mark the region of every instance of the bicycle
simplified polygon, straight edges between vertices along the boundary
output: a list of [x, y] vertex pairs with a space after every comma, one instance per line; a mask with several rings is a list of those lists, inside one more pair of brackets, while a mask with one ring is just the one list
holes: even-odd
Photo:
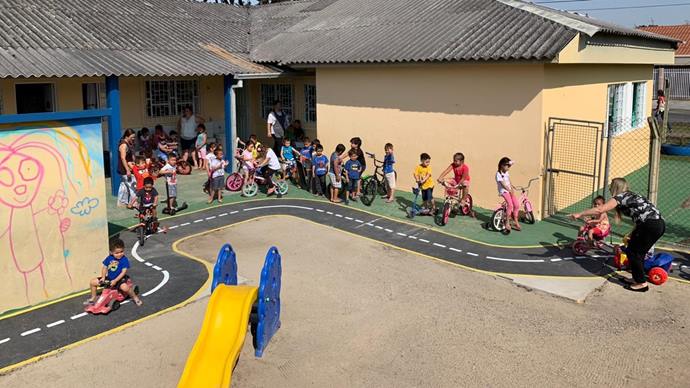
[[[373, 175], [364, 176], [362, 179], [362, 189], [363, 187], [361, 198], [362, 203], [367, 206], [371, 206], [377, 194], [383, 196], [387, 194], [389, 190], [389, 184], [383, 173], [383, 161], [377, 160], [374, 153], [365, 152], [367, 156], [373, 159], [375, 168]], [[397, 178], [397, 171], [396, 174], [396, 180]]]
[[[522, 192], [519, 198], [519, 203], [523, 210], [523, 212], [521, 220], [528, 224], [534, 224], [535, 220], [533, 212], [533, 206], [528, 197], [529, 192], [529, 188], [533, 182], [538, 180], [542, 177], [537, 177], [529, 180], [527, 187], [514, 187]], [[506, 223], [508, 222], [507, 217], [507, 204], [504, 199], [503, 201], [494, 211], [491, 217], [491, 228], [504, 234], [509, 234], [510, 230], [505, 227]]]
[[445, 198], [440, 219], [440, 226], [445, 226], [448, 222], [450, 217], [457, 214], [468, 215], [472, 214], [473, 199], [468, 192], [465, 198], [466, 202], [462, 204], [462, 198], [460, 198], [461, 193], [464, 186], [452, 179], [448, 180], [441, 183], [441, 184], [445, 189]]

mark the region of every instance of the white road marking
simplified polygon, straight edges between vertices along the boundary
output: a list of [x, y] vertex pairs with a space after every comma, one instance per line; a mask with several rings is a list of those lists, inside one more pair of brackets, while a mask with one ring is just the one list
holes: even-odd
[[139, 246], [139, 241], [137, 240], [133, 245], [132, 250], [133, 256], [136, 260], [140, 262], [144, 262], [144, 261], [139, 255], [135, 254], [135, 253]]
[[468, 255], [476, 257], [479, 256], [478, 254], [470, 252], [467, 252]]
[[486, 256], [487, 259], [495, 260], [500, 261], [513, 262], [534, 263], [540, 262], [544, 262], [544, 260], [542, 259], [512, 259], [502, 258], [490, 256]]
[[293, 208], [307, 210], [314, 210], [314, 208], [310, 207], [291, 205], [273, 205], [269, 206], [264, 206], [251, 208], [243, 209], [243, 211], [248, 211], [265, 209], [276, 208]]
[[178, 226], [182, 226], [181, 227], [190, 225], [190, 223], [188, 222], [184, 223], [183, 223]]
[[321, 209], [315, 209], [317, 212], [324, 213], [325, 211]]
[[355, 222], [359, 223], [363, 223], [365, 222], [359, 219], [355, 219]]
[[380, 230], [383, 230], [384, 228], [380, 226], [376, 225], [374, 225], [374, 227]]
[[193, 222], [193, 223], [197, 223], [205, 221], [202, 219], [198, 219], [194, 221]]
[[170, 275], [167, 270], [163, 270], [162, 272], [164, 276], [162, 281], [154, 288], [147, 292], [141, 295], [144, 296], [144, 297], [153, 294], [167, 283], [170, 277]]
[[211, 220], [216, 218], [216, 216], [208, 216], [210, 217], [206, 217], [205, 220]]
[[179, 225], [173, 225], [175, 226], [171, 226], [167, 229], [175, 229], [179, 227]]
[[224, 217], [228, 215], [228, 213], [222, 213], [217, 216], [219, 217]]
[[446, 245], [439, 244], [437, 243], [433, 243], [433, 245], [438, 247], [445, 248], [446, 248]]
[[572, 257], [567, 257], [563, 258], [563, 261], [569, 261], [575, 259]]
[[3, 344], [11, 340], [10, 339], [9, 337], [7, 338], [3, 338], [5, 339], [0, 340], [0, 344]]
[[390, 229], [385, 228], [387, 229], [384, 229], [386, 232], [391, 233], [394, 231]]
[[333, 212], [329, 211], [325, 212], [330, 215], [333, 215]]
[[145, 265], [150, 267], [154, 265], [153, 264], [149, 262], [144, 262]]
[[70, 317], [71, 320], [75, 320], [85, 316], [88, 314], [86, 312], [82, 312], [84, 313], [77, 314]]
[[233, 215], [239, 213], [239, 211], [232, 211], [231, 210], [230, 215]]
[[448, 248], [448, 249], [455, 252], [461, 253], [462, 251], [462, 250], [451, 247]]
[[59, 320], [52, 323], [46, 325], [47, 328], [51, 328], [58, 325], [65, 323], [65, 320]]
[[336, 217], [342, 218], [344, 217], [340, 214], [335, 214]]
[[20, 336], [25, 336], [41, 331], [41, 328], [35, 328], [21, 333]]
[[424, 239], [418, 239], [418, 241], [426, 243], [428, 243], [431, 241]]
[[130, 302], [129, 298], [128, 300], [126, 300], [120, 303], [122, 305], [126, 304]]
[[375, 225], [370, 223], [365, 223], [365, 225], [372, 227]]
[[407, 235], [403, 233], [397, 232], [396, 234], [403, 237], [407, 237]]
[[347, 217], [346, 215], [345, 219], [352, 221], [354, 219], [351, 217]]
[[558, 262], [563, 260], [560, 258], [555, 258], [550, 260], [552, 262]]
[[418, 239], [416, 236], [409, 235], [408, 238], [412, 239], [416, 239], [414, 240]]
[[154, 265], [153, 264], [152, 268], [157, 270], [160, 271], [162, 270], [162, 268], [158, 266]]

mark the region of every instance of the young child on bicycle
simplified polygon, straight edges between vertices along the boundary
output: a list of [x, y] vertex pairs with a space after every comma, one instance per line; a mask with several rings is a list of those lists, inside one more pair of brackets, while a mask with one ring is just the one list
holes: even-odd
[[322, 196], [324, 195], [325, 187], [326, 180], [325, 179], [328, 172], [329, 164], [329, 159], [323, 153], [323, 146], [319, 143], [315, 148], [315, 154], [312, 160], [312, 167], [313, 171], [312, 174], [314, 178], [314, 183], [316, 187], [317, 195]]
[[118, 289], [129, 296], [137, 306], [141, 306], [143, 303], [139, 297], [134, 293], [134, 287], [130, 287], [126, 282], [131, 278], [127, 273], [130, 265], [129, 261], [124, 252], [125, 246], [124, 242], [120, 238], [115, 238], [110, 241], [109, 247], [110, 255], [103, 260], [101, 270], [100, 276], [91, 280], [90, 283], [91, 296], [88, 300], [84, 302], [84, 305], [91, 305], [95, 303], [97, 296], [97, 288], [106, 280], [110, 282], [111, 286]]
[[293, 178], [297, 176], [297, 168], [296, 164], [295, 153], [299, 154], [299, 151], [293, 147], [291, 145], [290, 139], [284, 138], [280, 153], [281, 160], [283, 161], [284, 170], [283, 172], [285, 177], [288, 177], [288, 170]]
[[225, 167], [229, 164], [223, 158], [224, 156], [222, 148], [218, 147], [215, 151], [215, 158], [211, 160], [209, 168], [211, 179], [208, 204], [211, 204], [215, 198], [220, 203], [222, 203], [222, 193], [225, 182], [224, 178], [225, 176]]
[[314, 191], [312, 180], [312, 160], [314, 148], [309, 137], [305, 137], [304, 142], [304, 146], [299, 150], [300, 156], [300, 162], [302, 166], [304, 177], [305, 183], [308, 190], [313, 193]]
[[458, 152], [453, 155], [453, 161], [441, 174], [438, 179], [438, 183], [445, 185], [447, 183], [445, 177], [452, 171], [453, 173], [455, 184], [457, 184], [461, 190], [460, 202], [460, 206], [465, 206], [469, 192], [470, 181], [469, 168], [465, 161], [464, 153]]
[[434, 182], [432, 176], [432, 170], [430, 164], [431, 159], [430, 155], [426, 153], [422, 153], [420, 156], [420, 163], [414, 170], [413, 176], [422, 194], [423, 206], [430, 210], [434, 214], [436, 210], [435, 202], [433, 198], [433, 194]]
[[507, 204], [506, 208], [507, 210], [505, 226], [506, 230], [511, 231], [510, 219], [514, 222], [514, 229], [520, 232], [521, 228], [519, 222], [519, 212], [520, 206], [518, 198], [515, 193], [510, 181], [509, 170], [514, 163], [509, 157], [504, 157], [499, 160], [498, 166], [498, 170], [496, 174], [496, 179], [499, 196], [503, 197]]
[[[588, 242], [592, 245], [596, 241], [603, 240], [608, 234], [610, 227], [608, 216], [606, 212], [602, 212], [598, 217], [593, 217], [589, 219], [585, 220], [585, 224], [580, 229], [580, 233], [587, 231]], [[606, 201], [603, 196], [597, 196], [593, 202], [593, 207], [602, 207]]]
[[347, 173], [348, 183], [348, 189], [346, 192], [346, 198], [356, 201], [359, 196], [358, 193], [358, 188], [360, 183], [361, 175], [363, 169], [361, 164], [358, 159], [358, 154], [356, 150], [352, 149], [348, 152], [349, 160], [345, 163], [344, 168]]
[[152, 216], [155, 220], [157, 217], [157, 208], [159, 197], [158, 193], [154, 186], [154, 181], [152, 177], [146, 177], [144, 180], [144, 185], [142, 189], [138, 190], [135, 197], [130, 204], [129, 208], [138, 208], [140, 212], [142, 212], [150, 208]]
[[390, 203], [394, 201], [394, 196], [396, 185], [396, 177], [393, 165], [395, 164], [394, 151], [392, 143], [386, 143], [384, 147], [385, 154], [383, 162], [383, 172], [386, 180], [388, 184], [387, 194], [387, 198], [386, 203]]
[[[174, 154], [170, 154], [167, 161], [166, 165], [160, 170], [159, 174], [164, 175], [166, 179], [167, 197], [167, 212], [169, 213], [175, 208], [175, 204], [177, 193], [177, 172], [176, 168], [177, 162], [177, 158]], [[166, 212], [164, 208], [164, 213]]]
[[339, 157], [345, 152], [345, 146], [342, 144], [338, 144], [333, 152], [330, 157], [330, 163], [328, 176], [331, 183], [330, 200], [335, 203], [340, 203], [341, 201], [339, 198], [339, 192], [342, 187], [342, 163]]
[[134, 163], [129, 163], [131, 169], [136, 181], [136, 190], [141, 190], [143, 187], [145, 178], [149, 177], [154, 178], [150, 172], [152, 164], [150, 159], [147, 159], [143, 156], [140, 155], [135, 157]]

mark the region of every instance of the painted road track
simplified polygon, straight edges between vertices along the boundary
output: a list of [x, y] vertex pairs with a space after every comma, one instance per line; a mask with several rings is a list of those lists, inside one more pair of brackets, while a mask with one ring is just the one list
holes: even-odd
[[[145, 317], [167, 308], [181, 304], [190, 299], [208, 280], [208, 269], [204, 264], [185, 258], [172, 250], [173, 242], [190, 235], [254, 218], [275, 215], [294, 216], [402, 249], [413, 251], [431, 258], [475, 270], [505, 275], [529, 275], [582, 278], [608, 275], [613, 271], [605, 263], [607, 257], [573, 256], [571, 250], [550, 246], [521, 249], [495, 247], [477, 243], [443, 233], [428, 227], [401, 222], [346, 207], [318, 201], [279, 199], [252, 201], [219, 207], [166, 219], [163, 223], [169, 233], [150, 236], [144, 247], [137, 247], [135, 234], [127, 230], [120, 235], [131, 249], [129, 256], [132, 264], [131, 274], [142, 290], [144, 305], [138, 308], [131, 302], [107, 316], [93, 316], [82, 313], [83, 295], [0, 320], [0, 370]], [[686, 268], [682, 274], [690, 276], [690, 268]], [[281, 243], [266, 240], [267, 246]], [[295, 238], [305, 238], [296, 231]], [[95, 266], [100, 258], [94, 258]]]

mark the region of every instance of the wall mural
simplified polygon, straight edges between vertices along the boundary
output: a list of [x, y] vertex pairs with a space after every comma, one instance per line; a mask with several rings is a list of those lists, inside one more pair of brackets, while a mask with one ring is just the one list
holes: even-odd
[[44, 123], [28, 126], [0, 126], [0, 296], [0, 312], [52, 299], [86, 287], [90, 276], [98, 269], [98, 261], [107, 255], [107, 224], [100, 123], [80, 121], [72, 123]]

